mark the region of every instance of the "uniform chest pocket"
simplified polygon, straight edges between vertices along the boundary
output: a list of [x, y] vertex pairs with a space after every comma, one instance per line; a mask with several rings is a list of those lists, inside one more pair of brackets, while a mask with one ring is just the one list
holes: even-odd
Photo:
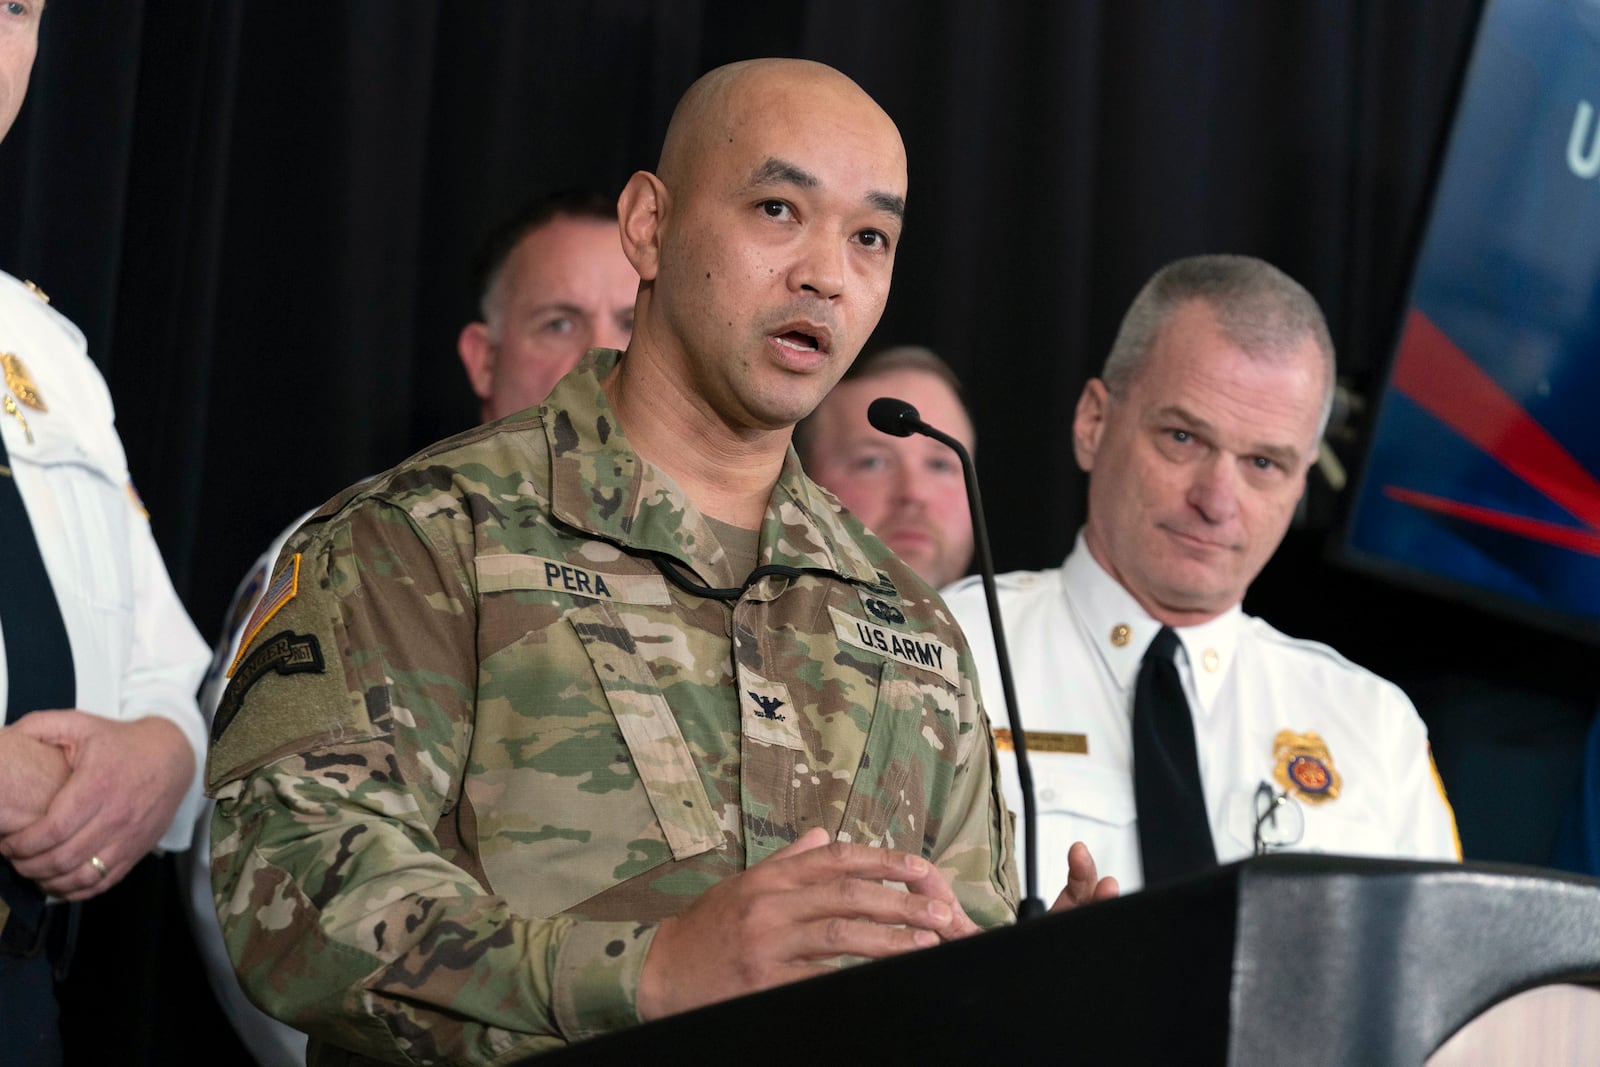
[[675, 716], [638, 647], [611, 602], [600, 601], [576, 610], [569, 617], [584, 642], [642, 785], [675, 860], [683, 860], [721, 845], [722, 839], [703, 782]]
[[615, 604], [594, 600], [567, 609], [564, 619], [540, 627], [482, 660], [474, 758], [466, 789], [477, 815], [481, 862], [495, 888], [523, 915], [554, 915], [669, 861], [682, 860], [720, 847], [724, 840], [712, 805], [676, 719]]
[[1090, 763], [1088, 756], [1066, 753], [1030, 752], [1030, 765], [1035, 781], [1036, 803], [1041, 815], [1063, 814], [1116, 828], [1127, 827], [1137, 819], [1137, 813], [1131, 775], [1125, 771]]
[[1344, 797], [1319, 804], [1305, 804], [1304, 836], [1297, 849], [1303, 851], [1353, 855], [1390, 856], [1395, 855], [1396, 845], [1393, 832], [1380, 814], [1354, 802], [1354, 798]]
[[923, 854], [938, 838], [938, 819], [949, 796], [962, 740], [958, 735], [956, 690], [938, 677], [884, 659], [872, 715], [861, 750], [861, 755], [840, 828], [840, 838]]

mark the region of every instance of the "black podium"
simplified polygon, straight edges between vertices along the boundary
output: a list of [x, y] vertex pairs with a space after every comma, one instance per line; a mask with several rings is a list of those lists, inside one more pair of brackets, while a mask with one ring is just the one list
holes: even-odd
[[1236, 863], [1202, 877], [888, 961], [867, 964], [582, 1043], [538, 1063], [641, 1064], [708, 1056], [761, 1064], [1035, 1062], [1268, 1065], [1295, 1064], [1418, 1065], [1451, 1034], [1502, 998], [1552, 981], [1600, 985], [1600, 880], [1512, 866], [1456, 865], [1285, 854]]

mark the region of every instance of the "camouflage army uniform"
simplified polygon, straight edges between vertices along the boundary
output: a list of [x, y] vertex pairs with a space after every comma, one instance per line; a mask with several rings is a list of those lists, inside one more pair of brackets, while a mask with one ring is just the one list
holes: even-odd
[[597, 352], [562, 382], [544, 406], [443, 442], [328, 505], [285, 550], [267, 620], [243, 646], [214, 728], [207, 787], [220, 799], [213, 827], [213, 881], [230, 954], [252, 996], [275, 1014], [337, 1046], [400, 1062], [498, 1063], [638, 1021], [633, 996], [655, 925], [712, 885], [822, 825], [842, 839], [917, 852], [938, 864], [973, 919], [988, 926], [1008, 921], [1016, 905], [1010, 843], [967, 647], [936, 595], [804, 476], [791, 450], [760, 530], [760, 564], [777, 566], [730, 601], [687, 593], [662, 576], [665, 564], [715, 588], [740, 586], [706, 521], [665, 475], [632, 454], [598, 385], [618, 354]]

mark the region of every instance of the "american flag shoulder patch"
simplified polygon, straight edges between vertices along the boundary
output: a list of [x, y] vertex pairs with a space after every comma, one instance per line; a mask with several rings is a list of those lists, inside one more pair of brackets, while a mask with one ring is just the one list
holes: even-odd
[[237, 653], [227, 672], [227, 677], [231, 678], [252, 641], [280, 609], [290, 602], [297, 593], [301, 553], [295, 553], [283, 566], [265, 589], [241, 632]]

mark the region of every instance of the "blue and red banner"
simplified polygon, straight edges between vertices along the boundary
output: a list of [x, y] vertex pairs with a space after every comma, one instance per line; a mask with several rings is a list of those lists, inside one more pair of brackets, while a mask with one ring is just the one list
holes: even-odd
[[1600, 638], [1600, 0], [1490, 0], [1485, 9], [1412, 283], [1407, 316], [1370, 447], [1347, 541], [1352, 556], [1522, 614], [1539, 614]]

